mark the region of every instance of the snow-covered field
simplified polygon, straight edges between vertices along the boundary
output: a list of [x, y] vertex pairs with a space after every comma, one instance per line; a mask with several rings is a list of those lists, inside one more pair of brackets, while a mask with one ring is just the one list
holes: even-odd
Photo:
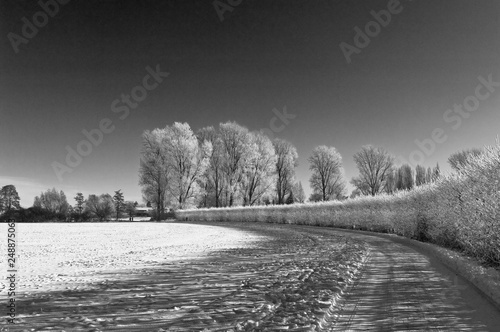
[[[299, 331], [316, 328], [357, 274], [367, 253], [367, 249], [362, 242], [347, 239], [341, 236], [307, 234], [293, 228], [259, 223], [222, 223], [186, 224], [173, 222], [163, 223], [119, 223], [56, 224], [18, 224], [20, 271], [20, 293], [17, 298], [19, 331], [124, 331], [225, 331], [286, 329]], [[2, 225], [1, 233], [6, 235], [6, 225]], [[5, 252], [5, 243], [2, 243], [1, 252]], [[1, 284], [2, 294], [6, 284]]]
[[[36, 223], [32, 224], [18, 223], [16, 235], [18, 242], [16, 250], [19, 257], [17, 261], [20, 279], [18, 285], [25, 291], [31, 292], [66, 289], [70, 288], [69, 283], [77, 283], [79, 288], [90, 287], [91, 283], [99, 281], [99, 272], [121, 269], [138, 269], [146, 266], [151, 267], [163, 262], [202, 257], [215, 250], [247, 246], [263, 238], [249, 233], [245, 234], [234, 230], [211, 226], [196, 226], [187, 224], [120, 222], [118, 223]], [[6, 253], [6, 238], [0, 243], [0, 253]], [[7, 224], [1, 224], [1, 234], [7, 234]], [[0, 288], [4, 288], [3, 279], [0, 283]]]

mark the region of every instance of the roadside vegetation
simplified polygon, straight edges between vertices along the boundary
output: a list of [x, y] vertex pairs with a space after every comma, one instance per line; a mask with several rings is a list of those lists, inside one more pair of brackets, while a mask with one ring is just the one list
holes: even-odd
[[391, 181], [391, 177], [379, 178], [379, 185], [366, 190], [367, 194], [363, 195], [363, 185], [358, 185], [362, 195], [349, 200], [277, 206], [240, 207], [212, 209], [196, 209], [176, 211], [177, 219], [182, 220], [213, 221], [251, 221], [328, 226], [391, 233], [422, 241], [432, 242], [441, 246], [461, 251], [484, 264], [498, 268], [500, 264], [500, 142], [480, 150], [464, 150], [449, 157], [455, 172], [444, 176], [439, 174], [439, 169], [425, 173], [430, 181], [408, 189], [399, 190], [396, 186], [405, 184], [404, 170], [394, 171], [396, 188], [391, 195], [387, 189]]

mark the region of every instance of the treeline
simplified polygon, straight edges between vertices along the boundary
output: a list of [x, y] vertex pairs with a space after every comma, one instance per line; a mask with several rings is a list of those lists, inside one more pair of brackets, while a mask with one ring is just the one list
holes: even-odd
[[[245, 127], [233, 122], [225, 122], [216, 127], [208, 126], [194, 132], [187, 123], [177, 123], [143, 133], [143, 144], [139, 174], [143, 197], [154, 204], [157, 216], [162, 214], [166, 206], [171, 206], [175, 209], [244, 206], [303, 203], [307, 200], [301, 183], [296, 180], [295, 170], [298, 165], [298, 152], [291, 142], [278, 138], [272, 140], [262, 132], [251, 132]], [[314, 192], [309, 199], [325, 201], [344, 198], [346, 187], [341, 156], [334, 147], [318, 146], [312, 152], [308, 160], [311, 172], [310, 185]]]
[[[278, 138], [272, 140], [261, 132], [253, 132], [234, 122], [225, 122], [216, 127], [208, 126], [194, 132], [187, 123], [178, 123], [143, 133], [139, 173], [139, 182], [144, 200], [154, 208], [151, 217], [155, 220], [162, 220], [172, 216], [170, 209], [200, 208], [290, 204], [348, 199], [342, 157], [335, 147], [321, 146], [314, 148], [308, 159], [310, 174], [309, 183], [313, 193], [306, 199], [302, 183], [296, 180], [295, 170], [298, 165], [298, 151], [291, 142]], [[63, 192], [52, 189], [36, 197], [32, 208], [26, 209], [19, 208], [19, 198], [14, 186], [4, 186], [0, 192], [0, 213], [4, 212], [4, 216], [14, 213], [21, 219], [36, 221], [58, 220], [67, 221], [116, 220], [124, 216], [133, 217], [137, 203], [126, 202], [120, 190], [116, 191], [114, 197], [108, 194], [90, 195], [85, 199], [80, 192], [75, 198], [76, 204], [71, 207]], [[364, 146], [353, 156], [359, 175], [349, 181], [355, 188], [349, 197], [393, 194], [436, 181], [440, 176], [439, 164], [432, 169], [417, 165], [415, 169], [408, 165], [395, 166], [395, 157], [382, 147]], [[481, 155], [481, 149], [461, 151], [452, 155], [448, 160], [453, 169], [458, 170], [466, 164], [469, 157]]]
[[[176, 209], [243, 206], [303, 203], [307, 200], [302, 185], [295, 177], [295, 170], [298, 165], [298, 152], [291, 142], [278, 138], [272, 140], [261, 132], [251, 132], [245, 127], [233, 122], [225, 122], [216, 127], [208, 126], [194, 132], [187, 123], [177, 123], [142, 133], [143, 144], [139, 174], [143, 197], [152, 202], [156, 210], [156, 214], [161, 216], [167, 206], [171, 206]], [[418, 166], [414, 170], [408, 165], [396, 167], [394, 163], [395, 158], [384, 149], [371, 146], [365, 146], [353, 156], [359, 171], [359, 176], [350, 180], [356, 189], [351, 193], [350, 198], [362, 195], [390, 194], [435, 181], [440, 175], [439, 164], [434, 169]], [[334, 147], [318, 146], [311, 153], [308, 160], [311, 173], [309, 181], [312, 192], [308, 200], [313, 202], [347, 199], [346, 183], [342, 161], [342, 157]]]
[[359, 176], [351, 179], [351, 183], [355, 188], [351, 194], [351, 198], [364, 195], [369, 195], [374, 196], [381, 193], [392, 194], [404, 190], [410, 190], [417, 186], [419, 186], [436, 181], [440, 177], [441, 171], [438, 163], [433, 169], [417, 165], [414, 170], [409, 164], [404, 164], [398, 167], [395, 164], [395, 158], [389, 152], [382, 148], [377, 148], [369, 145], [364, 147], [354, 155], [354, 160], [359, 172]]
[[20, 198], [14, 185], [3, 186], [0, 192], [0, 221], [5, 221], [12, 218], [20, 222], [83, 222], [117, 220], [121, 218], [127, 218], [132, 221], [136, 214], [137, 202], [125, 201], [124, 196], [121, 190], [115, 191], [115, 195], [103, 194], [99, 195], [91, 194], [85, 199], [82, 193], [78, 193], [74, 198], [76, 204], [70, 205], [65, 194], [62, 190], [58, 191], [54, 188], [41, 193], [40, 196], [36, 196], [32, 207], [26, 208], [21, 207], [19, 203]]

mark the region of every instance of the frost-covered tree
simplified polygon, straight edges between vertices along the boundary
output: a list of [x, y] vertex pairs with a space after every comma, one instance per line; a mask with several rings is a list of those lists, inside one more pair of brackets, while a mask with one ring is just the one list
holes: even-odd
[[209, 158], [209, 162], [207, 167], [200, 182], [200, 186], [203, 186], [204, 190], [201, 200], [200, 205], [206, 207], [213, 206], [218, 207], [222, 206], [222, 196], [225, 185], [223, 168], [224, 166], [224, 148], [218, 132], [215, 128], [210, 126], [211, 127], [206, 127], [199, 130], [197, 135], [199, 143], [206, 141], [211, 143], [212, 149]]
[[133, 217], [135, 216], [137, 203], [138, 202], [126, 201], [124, 205], [124, 210], [127, 214], [129, 218], [129, 221], [133, 221]]
[[104, 221], [109, 219], [115, 212], [113, 198], [108, 194], [102, 194], [99, 196], [92, 194], [88, 196], [86, 203], [86, 210], [93, 216], [99, 219], [99, 221]]
[[164, 143], [167, 137], [166, 129], [156, 129], [152, 131], [145, 131], [142, 136], [143, 144], [141, 152], [141, 156], [139, 174], [139, 183], [142, 188], [143, 200], [151, 202], [155, 206], [157, 219], [165, 212], [165, 206], [168, 201], [168, 190], [170, 175], [171, 177], [168, 159], [168, 151]]
[[59, 192], [54, 188], [48, 190], [44, 193], [42, 192], [40, 196], [35, 197], [33, 207], [39, 207], [56, 214], [62, 214], [66, 215], [68, 212], [70, 206], [64, 193], [61, 189]]
[[166, 151], [167, 151], [170, 174], [170, 182], [169, 189], [172, 196], [176, 201], [180, 209], [193, 204], [195, 196], [199, 195], [201, 189], [198, 182], [205, 172], [209, 164], [212, 148], [212, 144], [207, 141], [199, 142], [196, 136], [187, 123], [179, 123], [177, 122], [170, 126], [165, 127], [166, 137], [164, 141]]
[[439, 164], [437, 163], [435, 167], [433, 168], [432, 172], [432, 176], [431, 181], [433, 182], [438, 180], [441, 175], [441, 172]]
[[300, 203], [304, 203], [306, 199], [305, 193], [301, 182], [299, 181], [294, 184], [293, 189], [295, 200], [296, 202]]
[[298, 164], [298, 155], [295, 147], [290, 142], [278, 138], [273, 141], [276, 157], [276, 188], [277, 204], [285, 204], [285, 200], [292, 188], [294, 182], [295, 168]]
[[243, 205], [253, 205], [261, 200], [263, 196], [270, 193], [273, 189], [275, 174], [276, 156], [272, 142], [267, 136], [262, 133], [249, 133], [250, 141], [247, 158], [247, 163], [245, 167], [241, 189], [243, 200]]
[[351, 180], [351, 183], [360, 190], [363, 194], [367, 193], [373, 196], [383, 191], [384, 189], [388, 174], [392, 169], [394, 161], [394, 157], [388, 153], [384, 148], [376, 148], [370, 145], [362, 147], [361, 151], [357, 152], [354, 156], [354, 160], [359, 172], [359, 176]]
[[[372, 195], [372, 190], [367, 183], [358, 177], [353, 177], [350, 182], [357, 190], [358, 196]], [[384, 187], [385, 189], [385, 185], [384, 183]], [[358, 192], [359, 190], [359, 194]]]
[[344, 194], [346, 187], [343, 175], [342, 158], [335, 148], [322, 145], [315, 148], [308, 160], [310, 164], [309, 168], [312, 172], [310, 179], [310, 184], [313, 192], [321, 195], [321, 201], [327, 201], [335, 199], [340, 199]]
[[233, 122], [226, 122], [219, 125], [219, 135], [222, 147], [223, 165], [222, 169], [225, 180], [225, 205], [232, 206], [235, 204], [236, 197], [243, 180], [246, 167], [251, 157], [250, 152], [251, 141], [248, 129]]
[[478, 148], [474, 148], [472, 149], [464, 149], [455, 153], [454, 153], [448, 158], [448, 162], [453, 170], [458, 171], [459, 171], [468, 164], [471, 158], [481, 155], [484, 151]]

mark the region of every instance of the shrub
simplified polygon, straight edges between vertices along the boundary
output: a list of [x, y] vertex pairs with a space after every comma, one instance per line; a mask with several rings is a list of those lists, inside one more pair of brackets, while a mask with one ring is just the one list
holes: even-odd
[[13, 219], [17, 222], [63, 222], [67, 220], [66, 214], [62, 213], [56, 213], [40, 207], [31, 207], [27, 209], [22, 208], [15, 210], [11, 210], [7, 212], [0, 216], [0, 222], [4, 222], [9, 219]]

